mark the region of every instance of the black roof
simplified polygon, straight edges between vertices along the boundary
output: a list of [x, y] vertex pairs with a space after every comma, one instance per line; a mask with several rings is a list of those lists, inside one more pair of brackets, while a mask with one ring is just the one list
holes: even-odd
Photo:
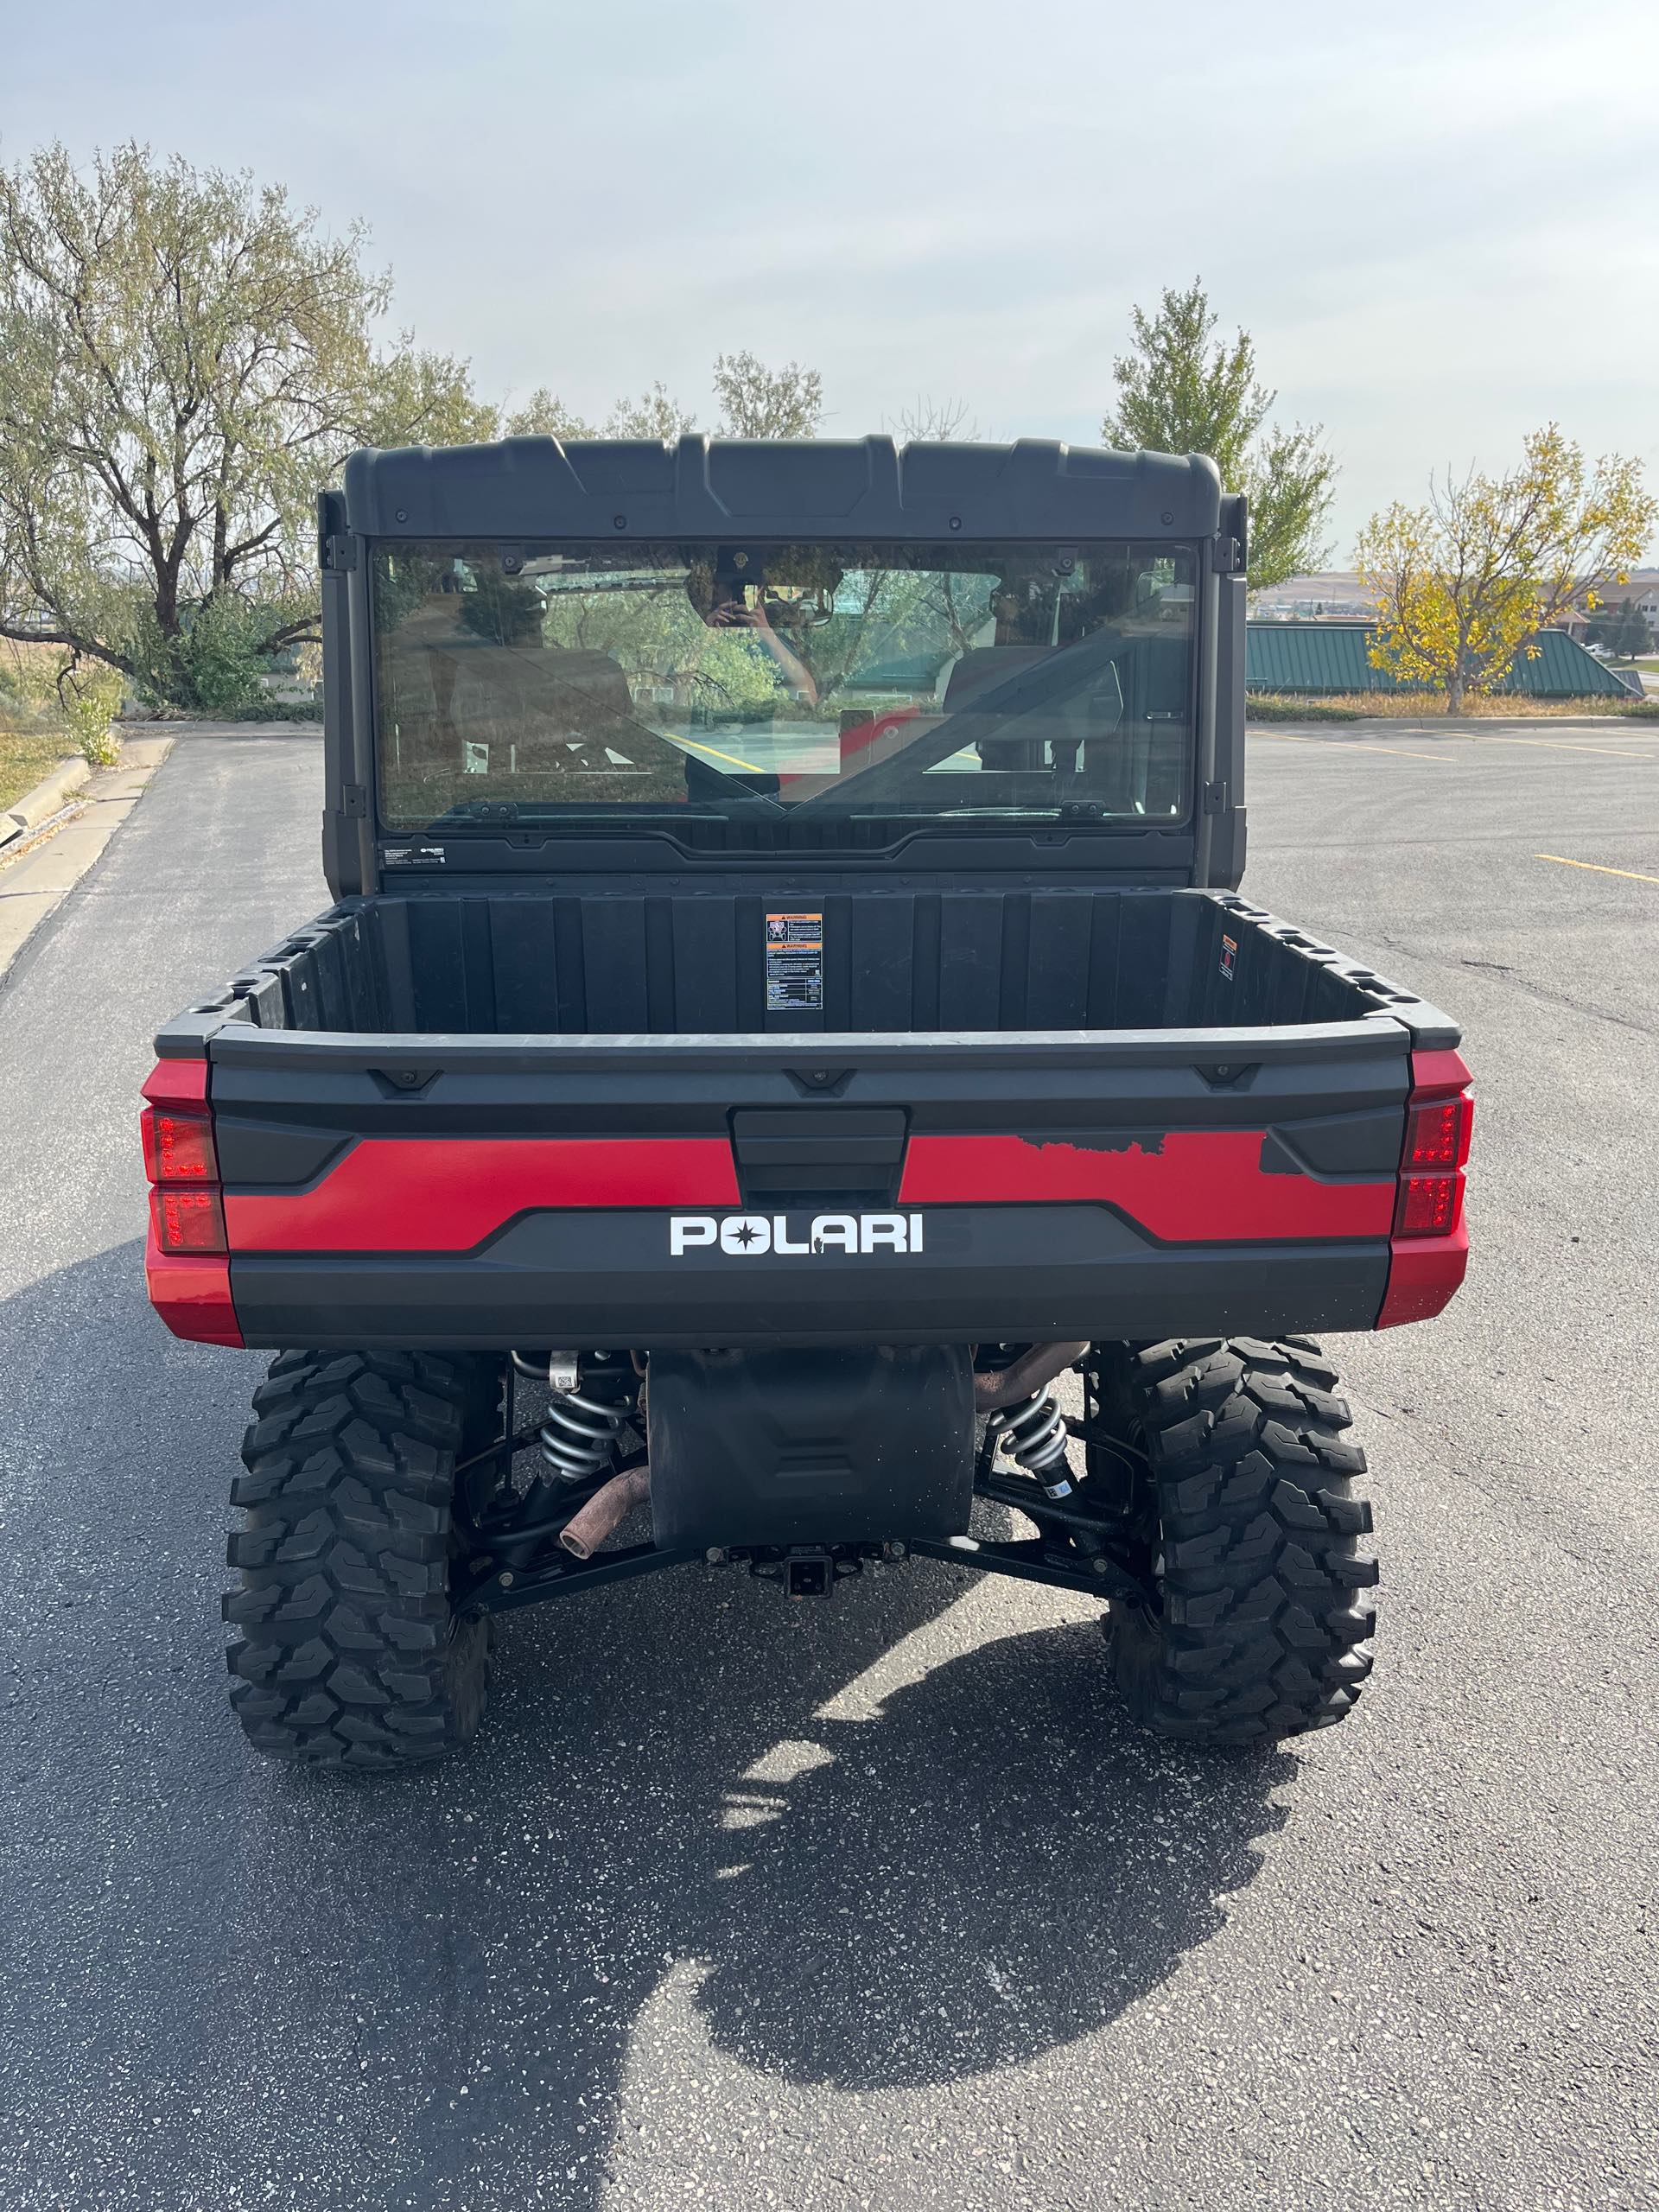
[[495, 444], [357, 452], [346, 461], [343, 480], [348, 529], [374, 537], [688, 538], [806, 537], [851, 540], [1027, 539], [1042, 543], [1104, 537], [1193, 539], [1217, 534], [1222, 495], [1217, 467], [1208, 457], [1120, 453], [1032, 439], [1005, 444], [917, 442], [900, 448], [885, 435], [855, 441], [739, 441], [691, 435], [676, 442], [513, 438]]

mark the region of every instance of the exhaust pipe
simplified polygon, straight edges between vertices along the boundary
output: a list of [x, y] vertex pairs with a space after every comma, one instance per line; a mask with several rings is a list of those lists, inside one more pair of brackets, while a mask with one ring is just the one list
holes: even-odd
[[601, 1487], [573, 1516], [559, 1535], [558, 1543], [576, 1560], [585, 1561], [630, 1515], [650, 1498], [649, 1467], [643, 1465], [619, 1473]]
[[1086, 1341], [1033, 1345], [1006, 1370], [976, 1372], [974, 1382], [974, 1402], [976, 1413], [988, 1414], [1032, 1397], [1088, 1351]]

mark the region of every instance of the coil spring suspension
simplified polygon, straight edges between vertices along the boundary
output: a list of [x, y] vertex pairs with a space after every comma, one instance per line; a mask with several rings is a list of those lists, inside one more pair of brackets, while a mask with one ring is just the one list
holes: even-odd
[[549, 1366], [515, 1351], [512, 1360], [516, 1370], [548, 1384], [550, 1400], [538, 1432], [538, 1448], [547, 1467], [559, 1481], [573, 1485], [588, 1483], [610, 1469], [617, 1445], [634, 1409], [631, 1399], [613, 1401], [583, 1393], [574, 1355], [557, 1355]]
[[539, 1433], [539, 1447], [543, 1459], [562, 1481], [574, 1484], [587, 1482], [604, 1471], [608, 1466], [627, 1418], [628, 1408], [602, 1402], [577, 1390], [554, 1391]]
[[1019, 1465], [1036, 1478], [1048, 1498], [1058, 1500], [1071, 1495], [1073, 1486], [1066, 1458], [1068, 1433], [1064, 1418], [1052, 1395], [1044, 1389], [1020, 1403], [989, 1414], [988, 1425], [997, 1432], [1003, 1446]]

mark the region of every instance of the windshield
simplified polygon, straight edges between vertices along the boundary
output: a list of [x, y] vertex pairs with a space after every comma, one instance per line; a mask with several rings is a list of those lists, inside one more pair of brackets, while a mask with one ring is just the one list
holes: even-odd
[[1170, 824], [1188, 812], [1196, 561], [1190, 549], [1161, 545], [574, 544], [382, 543], [373, 560], [381, 813], [397, 831], [523, 823], [578, 831], [655, 825], [694, 847], [870, 846], [933, 822], [957, 829], [1039, 823]]

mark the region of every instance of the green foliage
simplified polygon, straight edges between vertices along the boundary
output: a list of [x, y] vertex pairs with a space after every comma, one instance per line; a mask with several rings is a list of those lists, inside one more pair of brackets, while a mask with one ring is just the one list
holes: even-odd
[[61, 653], [42, 647], [24, 647], [0, 640], [0, 732], [45, 735], [61, 728], [62, 711], [55, 684], [65, 664]]
[[615, 438], [658, 439], [670, 442], [696, 429], [695, 416], [675, 402], [659, 380], [637, 399], [620, 401], [611, 411], [604, 425], [604, 435]]
[[262, 687], [259, 679], [268, 668], [266, 625], [259, 620], [259, 610], [235, 597], [213, 600], [196, 610], [181, 641], [194, 704], [209, 711], [237, 709], [251, 704]]
[[715, 362], [711, 381], [721, 410], [721, 429], [734, 437], [766, 439], [807, 438], [816, 435], [823, 413], [823, 383], [819, 372], [791, 361], [778, 371], [771, 371], [749, 350], [731, 355], [721, 354]]
[[1600, 608], [1589, 626], [1587, 641], [1622, 658], [1633, 659], [1651, 651], [1653, 641], [1650, 628], [1637, 601], [1628, 597]]
[[363, 231], [333, 238], [283, 191], [127, 144], [78, 172], [63, 146], [48, 147], [0, 177], [0, 635], [44, 640], [116, 668], [159, 696], [184, 704], [223, 703], [246, 692], [249, 644], [265, 655], [315, 632], [314, 496], [353, 447], [475, 436], [493, 419], [471, 398], [464, 363], [415, 349], [406, 335], [383, 350], [371, 336], [390, 302], [389, 279], [365, 268]]
[[272, 671], [273, 656], [297, 637], [303, 638], [311, 613], [308, 601], [298, 598], [257, 600], [231, 594], [182, 609], [179, 629], [170, 637], [162, 633], [147, 601], [136, 606], [125, 641], [127, 663], [136, 692], [148, 703], [228, 717], [270, 705], [264, 678]]
[[499, 424], [499, 435], [511, 436], [545, 435], [561, 442], [594, 436], [594, 428], [570, 410], [549, 388], [542, 387], [534, 391], [520, 408], [505, 410]]
[[57, 741], [60, 751], [66, 735], [92, 766], [112, 766], [120, 748], [111, 727], [122, 702], [124, 687], [118, 673], [99, 662], [79, 662], [73, 656], [51, 647], [0, 645], [0, 731]]
[[321, 713], [316, 700], [288, 700], [266, 694], [258, 702], [238, 708], [218, 710], [213, 718], [226, 722], [255, 724], [271, 722], [315, 726], [321, 721]]
[[[815, 436], [823, 414], [823, 389], [820, 373], [791, 361], [778, 371], [770, 370], [751, 351], [716, 357], [711, 379], [721, 410], [720, 429], [723, 435], [749, 438], [799, 438]], [[602, 435], [616, 438], [658, 439], [671, 442], [698, 428], [695, 413], [680, 404], [659, 380], [635, 398], [620, 400], [602, 424]], [[592, 435], [593, 432], [547, 393], [537, 393], [522, 416], [508, 418], [512, 428], [522, 419], [529, 428], [531, 413], [540, 403], [546, 426], [539, 419], [533, 426], [556, 436]], [[556, 427], [562, 419], [571, 427]]]
[[776, 696], [775, 665], [748, 634], [711, 629], [701, 620], [679, 582], [664, 578], [659, 588], [639, 591], [563, 592], [548, 597], [542, 634], [551, 645], [609, 654], [635, 683], [661, 684], [704, 714], [724, 717], [761, 707]]
[[1641, 464], [1630, 456], [1606, 455], [1593, 463], [1553, 422], [1527, 437], [1521, 461], [1500, 477], [1477, 472], [1432, 483], [1427, 501], [1414, 509], [1397, 502], [1370, 521], [1356, 543], [1356, 565], [1379, 611], [1370, 659], [1400, 681], [1444, 691], [1453, 713], [1468, 696], [1488, 695], [1506, 678], [1518, 655], [1537, 658], [1535, 634], [1577, 603], [1596, 609], [1601, 590], [1639, 558], [1659, 516], [1659, 503], [1645, 491]]
[[119, 674], [105, 665], [86, 664], [66, 670], [58, 684], [64, 715], [83, 758], [93, 767], [112, 766], [119, 758], [120, 742], [111, 726], [123, 700], [124, 686]]
[[[711, 379], [721, 410], [720, 430], [728, 435], [763, 438], [797, 438], [815, 435], [823, 412], [821, 374], [792, 361], [773, 372], [750, 352], [716, 357]], [[491, 415], [492, 434], [548, 435], [560, 440], [595, 436], [673, 441], [698, 429], [696, 412], [682, 404], [659, 379], [635, 397], [620, 399], [597, 430], [545, 388], [537, 391], [521, 408]]]
[[1261, 589], [1319, 566], [1325, 555], [1324, 530], [1333, 495], [1337, 463], [1319, 442], [1320, 425], [1280, 428], [1268, 422], [1276, 396], [1256, 381], [1254, 340], [1241, 329], [1230, 344], [1214, 340], [1217, 321], [1199, 278], [1185, 289], [1166, 289], [1155, 316], [1134, 308], [1132, 351], [1115, 362], [1118, 409], [1103, 423], [1103, 439], [1120, 449], [1206, 454], [1216, 461], [1226, 490], [1244, 492], [1249, 499], [1249, 582]]

